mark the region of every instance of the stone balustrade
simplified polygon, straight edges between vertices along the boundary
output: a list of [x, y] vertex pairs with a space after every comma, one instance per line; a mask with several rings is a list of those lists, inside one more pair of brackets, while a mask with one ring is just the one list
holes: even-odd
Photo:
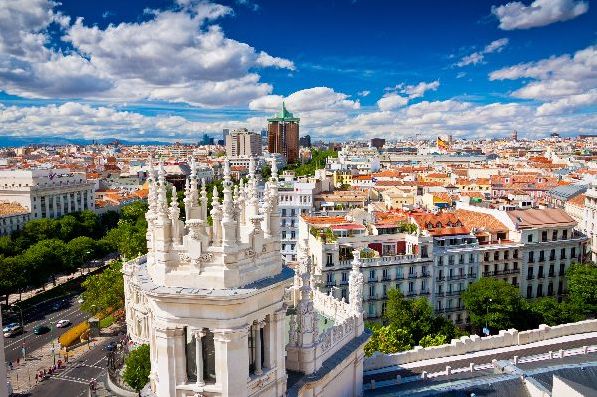
[[519, 332], [515, 329], [503, 330], [497, 335], [482, 337], [475, 335], [462, 337], [458, 339], [453, 339], [450, 344], [425, 348], [418, 346], [412, 350], [391, 354], [376, 353], [364, 361], [364, 371], [399, 365], [430, 359], [466, 354], [486, 350], [533, 343], [565, 336], [593, 332], [597, 332], [597, 319], [559, 325], [553, 327], [543, 324], [537, 329]]
[[339, 323], [354, 315], [354, 310], [344, 299], [340, 300], [336, 299], [333, 295], [324, 293], [324, 292], [317, 290], [313, 290], [313, 299], [314, 309], [326, 317], [334, 321], [334, 323]]
[[338, 351], [349, 342], [353, 339], [357, 337], [357, 316], [351, 316], [336, 324], [319, 335], [316, 350], [316, 354], [317, 362], [321, 363]]

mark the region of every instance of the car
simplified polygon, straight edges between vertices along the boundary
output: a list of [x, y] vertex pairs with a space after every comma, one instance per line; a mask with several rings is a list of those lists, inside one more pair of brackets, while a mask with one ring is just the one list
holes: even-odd
[[13, 326], [9, 328], [7, 327], [3, 328], [3, 333], [4, 337], [12, 337], [20, 334], [23, 333], [23, 327], [22, 327], [18, 324], [9, 324]]
[[44, 325], [39, 325], [33, 329], [33, 333], [36, 335], [39, 335], [44, 334], [50, 331], [51, 330], [48, 326]]
[[116, 342], [112, 341], [107, 344], [104, 349], [110, 352], [116, 350], [117, 344]]
[[52, 305], [52, 310], [55, 311], [60, 310], [66, 307], [67, 303], [66, 301], [62, 300], [57, 302]]
[[3, 331], [4, 333], [9, 331], [13, 328], [20, 325], [18, 324], [20, 323], [10, 323], [4, 326]]
[[65, 319], [61, 320], [60, 320], [56, 323], [56, 327], [59, 328], [63, 328], [68, 326], [72, 323], [69, 320]]

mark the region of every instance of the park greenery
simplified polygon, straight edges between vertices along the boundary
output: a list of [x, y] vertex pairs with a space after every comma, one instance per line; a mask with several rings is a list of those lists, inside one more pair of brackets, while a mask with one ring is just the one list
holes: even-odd
[[471, 284], [462, 295], [463, 303], [470, 317], [471, 324], [476, 332], [487, 326], [492, 333], [507, 329], [514, 328], [518, 330], [525, 330], [535, 328], [540, 324], [555, 325], [578, 321], [595, 314], [597, 305], [597, 267], [592, 264], [573, 264], [568, 270], [566, 274], [568, 289], [568, 294], [561, 302], [552, 296], [541, 297], [536, 299], [526, 299], [520, 295], [519, 288], [503, 281], [491, 278], [483, 278]]
[[31, 288], [43, 287], [48, 280], [54, 280], [57, 275], [70, 273], [88, 266], [89, 261], [105, 257], [109, 253], [118, 252], [128, 258], [146, 252], [145, 232], [146, 228], [145, 214], [147, 207], [146, 203], [139, 201], [122, 207], [120, 214], [113, 211], [98, 215], [91, 211], [74, 212], [55, 219], [46, 218], [31, 220], [24, 225], [23, 229], [10, 235], [0, 237], [0, 294], [7, 302], [10, 294], [18, 293]]
[[123, 374], [123, 378], [126, 383], [136, 391], [139, 392], [148, 382], [151, 368], [150, 357], [150, 348], [148, 344], [143, 344], [132, 350], [126, 359]]
[[425, 347], [439, 345], [464, 334], [462, 330], [457, 327], [443, 316], [435, 315], [427, 297], [420, 297], [416, 299], [406, 299], [401, 292], [395, 289], [389, 289], [387, 293], [386, 307], [380, 323], [368, 323], [367, 327], [372, 331], [372, 335], [365, 347], [365, 353], [369, 356], [378, 351], [386, 354], [409, 350], [418, 345]]
[[294, 172], [296, 176], [301, 176], [314, 175], [316, 170], [324, 167], [328, 157], [334, 158], [338, 156], [338, 152], [332, 149], [325, 150], [312, 148], [311, 151], [311, 159], [304, 163], [288, 164], [283, 170], [295, 171]]
[[124, 306], [124, 281], [122, 273], [122, 261], [113, 261], [105, 270], [100, 273], [89, 276], [82, 285], [85, 290], [82, 295], [83, 301], [81, 308], [86, 312], [92, 315], [102, 311], [108, 312], [120, 308]]

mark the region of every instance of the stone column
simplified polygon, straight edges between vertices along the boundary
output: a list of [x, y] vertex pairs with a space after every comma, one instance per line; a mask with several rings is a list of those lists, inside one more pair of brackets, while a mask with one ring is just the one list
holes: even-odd
[[[246, 327], [231, 329], [217, 329], [213, 330], [214, 334], [216, 378], [216, 384], [220, 386], [222, 395], [243, 397], [248, 395], [247, 384], [247, 380], [249, 377], [247, 329]], [[166, 395], [174, 395], [172, 394], [163, 394]]]
[[79, 192], [74, 192], [74, 208], [75, 212], [77, 212], [79, 211], [79, 207], [78, 200]]
[[[50, 197], [48, 196], [44, 196], [45, 200], [45, 217], [48, 218], [50, 217], [49, 208], [49, 201]], [[41, 198], [40, 199], [41, 201]]]
[[196, 365], [197, 377], [197, 381], [196, 379], [197, 386], [204, 386], [205, 384], [203, 376], [203, 368], [202, 339], [206, 334], [206, 332], [202, 330], [198, 330], [194, 332], [195, 342]]
[[255, 361], [255, 374], [259, 376], [263, 374], [262, 365], [262, 351], [261, 330], [265, 325], [264, 321], [256, 321], [257, 328], [256, 329], [255, 344], [256, 348]]
[[52, 195], [53, 211], [53, 218], [56, 218], [57, 216], [57, 204], [56, 195]]
[[184, 338], [184, 328], [169, 328], [157, 325], [154, 330], [155, 334], [155, 344], [151, 345], [151, 349], [155, 351], [157, 369], [152, 368], [155, 378], [155, 389], [157, 396], [172, 396], [176, 395], [176, 386], [186, 381], [185, 343]]

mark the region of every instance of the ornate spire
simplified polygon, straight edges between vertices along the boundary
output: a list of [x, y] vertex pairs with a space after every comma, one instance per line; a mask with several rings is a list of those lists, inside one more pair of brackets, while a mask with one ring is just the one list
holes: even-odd
[[167, 214], [168, 208], [166, 193], [166, 189], [165, 172], [162, 160], [159, 164], [158, 179], [158, 199], [157, 208], [159, 213], [163, 214]]
[[227, 221], [232, 219], [234, 215], [232, 192], [231, 186], [232, 186], [230, 169], [230, 165], [228, 159], [225, 159], [224, 164], [224, 169], [223, 192], [223, 203], [222, 201], [223, 209], [223, 220]]
[[180, 209], [178, 204], [178, 200], [176, 187], [173, 184], [172, 187], [171, 191], [172, 193], [170, 207], [170, 218], [173, 222], [179, 219]]
[[206, 182], [204, 178], [202, 178], [201, 183], [201, 194], [200, 198], [201, 210], [201, 219], [204, 221], [208, 220], [207, 219], [207, 207], [208, 199], [206, 189]]

